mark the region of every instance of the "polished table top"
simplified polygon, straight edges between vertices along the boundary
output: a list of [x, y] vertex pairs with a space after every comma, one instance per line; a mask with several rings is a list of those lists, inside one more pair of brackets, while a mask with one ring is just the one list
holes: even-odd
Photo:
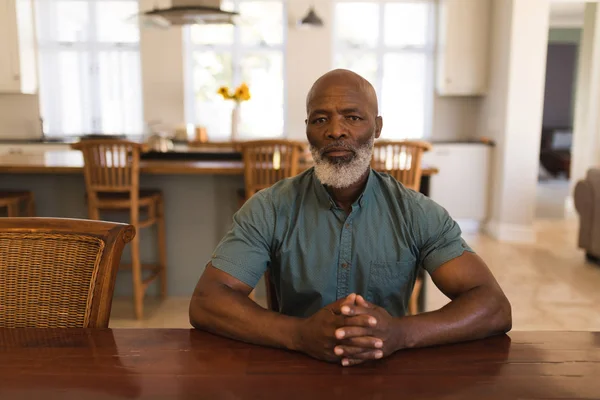
[[[75, 174], [83, 174], [83, 159], [80, 151], [47, 151], [42, 153], [30, 154], [16, 154], [0, 155], [0, 173], [8, 173], [31, 174], [37, 173], [48, 174], [60, 174], [64, 173]], [[140, 171], [144, 174], [157, 174], [161, 175], [178, 174], [209, 174], [240, 175], [244, 174], [244, 166], [242, 161], [208, 161], [142, 160], [140, 164]], [[439, 172], [435, 167], [424, 166], [422, 175], [429, 176]]]
[[207, 399], [429, 399], [433, 398], [456, 399], [583, 399], [600, 398], [600, 333], [582, 332], [517, 332], [473, 342], [422, 349], [400, 351], [386, 359], [359, 366], [347, 368], [314, 360], [298, 353], [249, 345], [193, 330], [174, 329], [90, 330], [0, 329], [0, 399], [45, 399], [176, 398]]

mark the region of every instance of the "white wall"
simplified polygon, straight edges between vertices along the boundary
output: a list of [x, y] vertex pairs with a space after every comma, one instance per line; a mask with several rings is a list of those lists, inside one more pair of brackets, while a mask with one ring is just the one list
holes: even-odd
[[313, 2], [304, 0], [288, 1], [288, 20], [286, 64], [287, 94], [287, 123], [288, 137], [295, 139], [305, 139], [306, 95], [313, 83], [317, 78], [331, 69], [333, 48], [332, 44], [333, 24], [333, 3], [327, 0], [322, 0], [314, 3], [316, 12], [323, 20], [325, 25], [321, 28], [307, 30], [296, 27], [296, 21], [306, 15], [307, 10]]
[[570, 179], [571, 177], [571, 194], [578, 180], [583, 179], [590, 167], [597, 167], [600, 163], [600, 115], [598, 111], [600, 107], [600, 9], [597, 4], [587, 4], [585, 14], [585, 19], [580, 47], [577, 74], [578, 78], [576, 96], [574, 130]]
[[[167, 30], [155, 28], [142, 28], [140, 34], [140, 50], [141, 62], [144, 118], [145, 122], [157, 121], [170, 126], [176, 126], [185, 122], [184, 79], [184, 52], [182, 28], [174, 27]], [[140, 11], [151, 10], [154, 6], [167, 8], [170, 4], [170, 0], [140, 0]]]
[[[305, 139], [305, 97], [312, 83], [320, 76], [332, 68], [333, 48], [332, 30], [333, 24], [333, 2], [329, 0], [288, 0], [288, 10], [286, 68], [285, 75], [287, 79], [287, 106], [286, 115], [288, 138]], [[146, 121], [159, 121], [171, 125], [185, 122], [184, 89], [184, 48], [182, 40], [181, 28], [172, 28], [165, 30], [143, 28], [141, 34], [141, 54], [143, 81], [144, 117]], [[449, 139], [473, 137], [477, 135], [477, 119], [481, 98], [443, 98], [435, 96], [433, 106], [432, 139]], [[319, 29], [305, 30], [297, 28], [296, 21], [304, 16], [313, 3], [318, 14], [324, 20], [325, 26]], [[154, 0], [140, 0], [141, 9], [145, 10], [150, 8], [158, 1]], [[163, 5], [170, 0], [160, 0], [158, 4]]]
[[535, 203], [542, 115], [549, 16], [549, 3], [545, 0], [532, 2], [516, 0], [494, 0], [492, 18], [493, 33], [490, 45], [492, 52], [489, 95], [483, 100], [480, 133], [497, 140], [492, 171], [492, 187], [490, 220], [487, 227], [488, 232], [497, 239], [509, 241], [533, 241], [535, 237], [532, 224], [535, 216]]

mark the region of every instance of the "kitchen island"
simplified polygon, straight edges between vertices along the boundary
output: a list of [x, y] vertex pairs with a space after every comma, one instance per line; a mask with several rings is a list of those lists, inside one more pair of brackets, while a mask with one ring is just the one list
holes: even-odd
[[[165, 200], [168, 266], [168, 296], [189, 296], [218, 242], [230, 228], [232, 217], [238, 206], [237, 191], [244, 186], [242, 161], [230, 160], [194, 160], [189, 155], [183, 160], [173, 157], [156, 155], [156, 157], [143, 157], [141, 165], [140, 188], [153, 188], [162, 190]], [[4, 189], [31, 190], [35, 195], [37, 216], [87, 218], [82, 154], [78, 151], [62, 150], [23, 154], [10, 154], [0, 155], [0, 186]], [[142, 262], [152, 263], [156, 259], [153, 228], [141, 229], [141, 246]], [[131, 275], [123, 270], [117, 278], [116, 295], [131, 295]], [[437, 173], [437, 169], [426, 167], [424, 171], [422, 190], [426, 192], [430, 176]], [[103, 214], [103, 218], [122, 222], [127, 221], [127, 215]], [[123, 258], [124, 262], [129, 262], [129, 252], [126, 248]], [[150, 287], [150, 293], [156, 291], [156, 287]]]

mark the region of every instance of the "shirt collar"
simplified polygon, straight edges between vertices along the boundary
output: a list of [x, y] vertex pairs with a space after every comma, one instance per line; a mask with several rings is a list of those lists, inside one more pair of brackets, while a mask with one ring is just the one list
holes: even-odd
[[[316, 195], [320, 205], [325, 208], [330, 209], [337, 207], [336, 203], [334, 201], [325, 187], [319, 180], [316, 175], [313, 168], [313, 183]], [[366, 184], [365, 188], [358, 198], [353, 204], [353, 207], [357, 205], [361, 207], [364, 207], [369, 198], [372, 194], [376, 179], [374, 171], [369, 167], [369, 173]]]

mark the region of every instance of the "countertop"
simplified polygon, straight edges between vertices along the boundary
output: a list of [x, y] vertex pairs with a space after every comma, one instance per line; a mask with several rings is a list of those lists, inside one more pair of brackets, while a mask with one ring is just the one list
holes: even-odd
[[[42, 153], [30, 154], [16, 154], [0, 155], [0, 173], [39, 174], [83, 173], [83, 159], [80, 151], [70, 150], [68, 151], [46, 151]], [[243, 161], [219, 160], [157, 160], [143, 159], [140, 163], [140, 170], [142, 174], [153, 174], [158, 175], [181, 174], [185, 175], [202, 174], [243, 175], [244, 171]], [[423, 166], [424, 177], [438, 173], [437, 167]], [[309, 168], [312, 164], [305, 164], [302, 168]]]
[[[33, 140], [31, 139], [0, 139], [0, 144], [12, 145], [29, 144], [47, 144], [49, 145], [54, 144], [61, 145], [74, 143], [79, 141], [79, 137], [47, 137]], [[495, 146], [495, 142], [493, 140], [485, 138], [464, 138], [462, 139], [424, 139], [428, 142], [434, 144], [475, 144]], [[126, 139], [138, 142], [143, 141], [143, 138], [139, 136], [132, 137]], [[189, 142], [173, 140], [174, 144], [185, 145]]]

